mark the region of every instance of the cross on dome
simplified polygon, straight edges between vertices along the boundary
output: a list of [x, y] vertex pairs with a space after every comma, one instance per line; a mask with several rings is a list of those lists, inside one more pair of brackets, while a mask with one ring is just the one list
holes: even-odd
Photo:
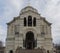
[[32, 0], [28, 0], [27, 2], [27, 6], [30, 6], [30, 1]]

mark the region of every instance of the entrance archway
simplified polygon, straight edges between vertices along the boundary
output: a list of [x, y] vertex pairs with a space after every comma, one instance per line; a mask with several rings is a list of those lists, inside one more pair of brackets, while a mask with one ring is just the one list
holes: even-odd
[[35, 44], [34, 33], [30, 31], [26, 33], [25, 45], [26, 49], [34, 49], [35, 48]]

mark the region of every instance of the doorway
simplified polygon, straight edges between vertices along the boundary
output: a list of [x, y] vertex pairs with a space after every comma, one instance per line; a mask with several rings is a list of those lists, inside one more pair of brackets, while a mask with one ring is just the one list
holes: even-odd
[[26, 49], [34, 49], [35, 48], [35, 44], [34, 33], [30, 31], [26, 33], [25, 45]]

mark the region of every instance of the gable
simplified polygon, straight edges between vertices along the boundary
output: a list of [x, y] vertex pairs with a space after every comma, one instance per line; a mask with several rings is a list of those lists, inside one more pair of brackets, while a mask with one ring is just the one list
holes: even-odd
[[43, 24], [51, 26], [50, 25], [53, 23], [49, 23], [43, 16], [41, 19], [43, 23]]
[[7, 25], [13, 24], [15, 21], [20, 19], [20, 16], [16, 17], [14, 17], [12, 21], [8, 22]]

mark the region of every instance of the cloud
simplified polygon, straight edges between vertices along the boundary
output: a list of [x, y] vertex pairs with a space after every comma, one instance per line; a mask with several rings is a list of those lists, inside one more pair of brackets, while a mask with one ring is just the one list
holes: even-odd
[[[60, 37], [60, 3], [59, 2], [60, 2], [60, 0], [57, 0], [55, 1], [55, 0], [51, 0], [47, 2], [46, 6], [45, 6], [44, 12], [42, 13], [46, 17], [47, 20], [52, 23], [52, 35], [53, 35], [53, 40], [55, 43], [60, 43], [60, 41], [57, 41], [60, 40], [59, 37]], [[59, 3], [59, 4], [58, 4]]]
[[19, 14], [21, 9], [22, 9], [24, 4], [23, 5], [24, 1], [23, 3], [24, 0], [0, 0], [0, 41], [1, 39], [4, 43], [5, 42], [7, 33], [7, 27], [6, 23], [10, 21], [15, 17], [19, 15], [17, 14]]
[[[35, 0], [31, 0], [31, 3], [33, 7], [35, 7], [36, 9], [38, 9], [39, 12], [43, 17], [45, 16], [45, 17], [50, 22], [52, 23], [52, 37], [53, 37], [53, 41], [54, 43], [58, 43], [59, 44], [60, 43], [60, 39], [59, 38], [60, 37], [60, 0], [37, 0], [36, 2]], [[33, 3], [33, 2], [35, 2]], [[35, 4], [34, 4], [35, 3]], [[59, 41], [58, 41], [59, 40]]]
[[[45, 16], [48, 21], [52, 23], [52, 32], [53, 38], [53, 42], [58, 43], [60, 42], [57, 40], [60, 40], [59, 38], [60, 36], [60, 23], [59, 25], [60, 19], [60, 0], [35, 0], [37, 1], [33, 0], [0, 0], [0, 33], [1, 31], [0, 36], [2, 41], [3, 38], [3, 36], [5, 40], [6, 34], [5, 36], [6, 32], [6, 27], [7, 29], [6, 24], [6, 23], [12, 20], [13, 18], [14, 17], [19, 15], [21, 9], [28, 5], [28, 2], [30, 2], [30, 5], [37, 9], [39, 13], [43, 16]], [[5, 27], [4, 28], [4, 26], [5, 26]]]

